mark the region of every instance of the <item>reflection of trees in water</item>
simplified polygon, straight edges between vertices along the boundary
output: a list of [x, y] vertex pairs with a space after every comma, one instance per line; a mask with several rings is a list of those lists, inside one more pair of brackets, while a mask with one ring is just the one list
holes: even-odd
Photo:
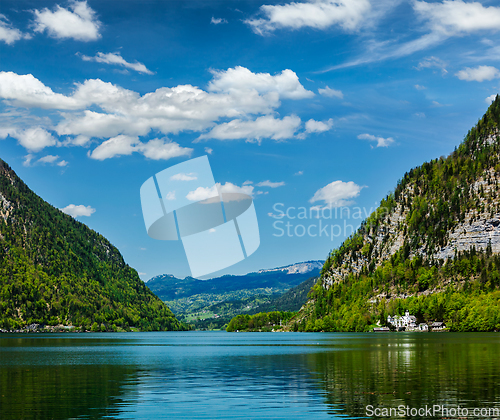
[[352, 346], [352, 342], [346, 341], [346, 347], [332, 343], [332, 352], [314, 353], [308, 356], [309, 368], [322, 376], [321, 382], [326, 392], [327, 405], [337, 409], [340, 403], [344, 408], [343, 413], [350, 415], [365, 415], [365, 406], [370, 405], [377, 407], [396, 407], [400, 405], [418, 407], [437, 405], [469, 407], [499, 407], [500, 389], [500, 365], [497, 358], [500, 353], [500, 336], [489, 334], [433, 334], [420, 334], [412, 337], [407, 335], [388, 337], [374, 336], [372, 340], [365, 340], [359, 345]]
[[[15, 419], [64, 419], [80, 417], [89, 418], [101, 418], [105, 416], [115, 416], [119, 411], [116, 405], [121, 402], [124, 395], [123, 384], [135, 376], [135, 370], [129, 367], [122, 367], [118, 365], [65, 365], [61, 366], [31, 366], [1, 367], [0, 384], [0, 398], [1, 416], [2, 420]], [[130, 390], [127, 390], [127, 402], [131, 400]]]

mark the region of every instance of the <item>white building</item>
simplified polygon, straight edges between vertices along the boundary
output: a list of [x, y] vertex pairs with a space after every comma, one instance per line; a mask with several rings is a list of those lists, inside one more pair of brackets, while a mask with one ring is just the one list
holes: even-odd
[[442, 322], [433, 322], [430, 327], [432, 330], [433, 331], [441, 331], [445, 329], [446, 327], [444, 323]]
[[410, 315], [408, 309], [403, 317], [398, 315], [392, 317], [388, 315], [387, 322], [392, 325], [397, 329], [404, 329], [408, 331], [417, 329], [417, 320], [415, 316]]

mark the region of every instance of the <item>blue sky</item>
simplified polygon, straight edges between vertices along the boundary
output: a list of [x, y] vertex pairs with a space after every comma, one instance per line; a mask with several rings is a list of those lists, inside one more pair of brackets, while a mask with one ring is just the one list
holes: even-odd
[[[208, 155], [215, 179], [222, 187], [252, 194], [260, 226], [261, 246], [251, 257], [216, 274], [237, 274], [314, 259], [324, 259], [351, 231], [346, 225], [358, 226], [363, 215], [375, 207], [407, 170], [427, 160], [449, 154], [484, 113], [500, 86], [500, 8], [495, 1], [320, 0], [313, 2], [221, 1], [115, 1], [59, 2], [2, 0], [0, 7], [0, 155], [38, 195], [107, 237], [144, 279], [167, 272], [182, 277], [190, 274], [181, 241], [155, 241], [146, 235], [138, 190], [144, 181], [157, 172], [191, 158]], [[334, 217], [309, 218], [311, 207], [332, 211]], [[352, 217], [339, 217], [334, 208], [349, 207]], [[299, 206], [307, 209], [308, 218], [297, 219]], [[319, 236], [319, 222], [330, 227]], [[288, 209], [290, 217], [275, 218]]]

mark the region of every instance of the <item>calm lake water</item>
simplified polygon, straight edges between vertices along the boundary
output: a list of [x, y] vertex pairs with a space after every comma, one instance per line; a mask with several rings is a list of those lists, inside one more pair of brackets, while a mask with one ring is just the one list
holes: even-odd
[[352, 334], [330, 333], [274, 333], [169, 332], [165, 333], [114, 333], [0, 335], [0, 419], [66, 419], [105, 418], [130, 419], [292, 419], [367, 418], [365, 406], [394, 407], [401, 405], [416, 408], [435, 405], [488, 408], [500, 408], [500, 334], [408, 333]]

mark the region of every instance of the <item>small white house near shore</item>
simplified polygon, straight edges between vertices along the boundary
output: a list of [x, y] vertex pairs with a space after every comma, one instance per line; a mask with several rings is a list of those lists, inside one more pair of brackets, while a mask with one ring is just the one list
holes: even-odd
[[387, 323], [395, 327], [399, 331], [441, 331], [446, 329], [446, 325], [442, 322], [434, 322], [430, 325], [425, 323], [421, 323], [417, 325], [417, 320], [415, 316], [410, 315], [408, 309], [403, 316], [397, 315], [393, 317], [388, 315]]
[[409, 314], [409, 312], [407, 309], [404, 316], [397, 315], [393, 317], [389, 316], [388, 315], [387, 322], [392, 325], [398, 330], [417, 330], [417, 320], [415, 316]]

